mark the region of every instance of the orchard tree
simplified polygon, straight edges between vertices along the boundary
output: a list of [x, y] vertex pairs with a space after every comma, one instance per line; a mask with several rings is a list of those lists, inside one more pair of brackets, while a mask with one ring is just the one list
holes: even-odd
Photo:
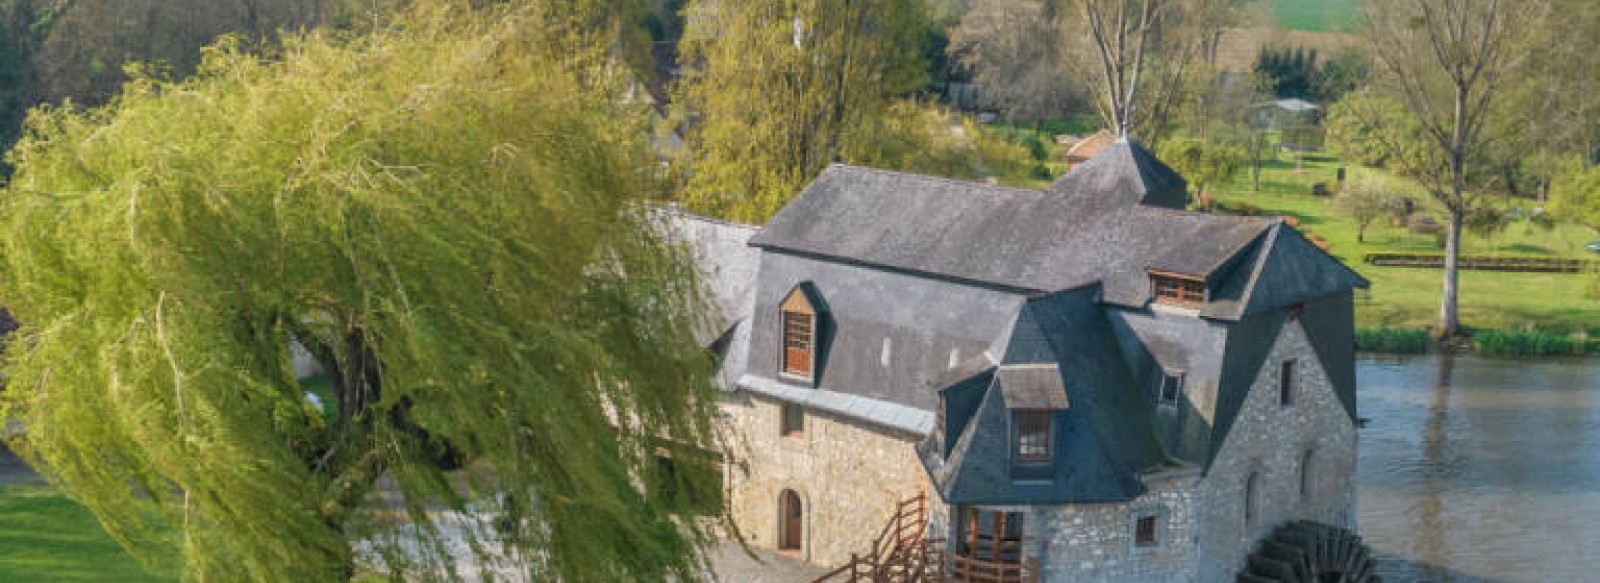
[[1340, 189], [1334, 200], [1336, 207], [1350, 217], [1357, 224], [1357, 242], [1364, 242], [1364, 234], [1367, 227], [1374, 221], [1390, 214], [1393, 207], [1392, 187], [1386, 180], [1374, 175], [1357, 175], [1346, 182]]
[[1163, 142], [1158, 148], [1158, 157], [1177, 171], [1194, 186], [1196, 202], [1203, 208], [1209, 208], [1214, 200], [1206, 188], [1231, 179], [1248, 161], [1244, 151], [1233, 145], [1217, 142], [1209, 142], [1192, 138], [1175, 138]]
[[[544, 581], [696, 581], [698, 548], [708, 540], [697, 522], [676, 517], [690, 508], [685, 472], [662, 471], [657, 455], [688, 463], [711, 444], [710, 362], [692, 337], [703, 313], [693, 273], [681, 251], [659, 239], [639, 201], [652, 187], [646, 148], [628, 107], [581, 89], [565, 54], [551, 54], [535, 8], [512, 2], [474, 10], [467, 1], [418, 0], [414, 9], [366, 35], [310, 33], [261, 55], [229, 42], [208, 50], [196, 76], [180, 82], [138, 76], [104, 109], [48, 108], [35, 112], [11, 158], [18, 172], [0, 200], [0, 300], [23, 326], [6, 343], [1, 415], [25, 428], [10, 444], [52, 482], [86, 505], [114, 537], [154, 569], [178, 547], [185, 580], [342, 582], [367, 567], [397, 579], [459, 579], [458, 555]], [[306, 347], [330, 378], [321, 410], [291, 366], [291, 342]]]

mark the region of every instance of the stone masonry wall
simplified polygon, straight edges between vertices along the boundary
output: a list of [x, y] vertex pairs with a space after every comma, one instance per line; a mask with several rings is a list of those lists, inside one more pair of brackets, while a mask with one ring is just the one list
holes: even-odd
[[[1199, 582], [1233, 581], [1247, 554], [1261, 538], [1286, 521], [1306, 518], [1354, 530], [1355, 491], [1354, 480], [1357, 446], [1356, 429], [1335, 394], [1325, 370], [1308, 341], [1303, 327], [1294, 320], [1284, 325], [1198, 493], [1199, 543]], [[1296, 381], [1290, 406], [1279, 405], [1279, 364], [1294, 358]], [[1252, 472], [1258, 472], [1257, 515], [1246, 524], [1246, 481]], [[1310, 492], [1301, 496], [1301, 462], [1308, 451], [1312, 452]]]
[[[1036, 545], [1032, 550], [1040, 561], [1041, 581], [1048, 583], [1090, 581], [1166, 582], [1191, 581], [1194, 575], [1196, 518], [1194, 477], [1186, 476], [1149, 484], [1150, 491], [1128, 503], [1084, 504], [1033, 508], [1025, 524], [1024, 537]], [[1157, 544], [1141, 548], [1134, 543], [1137, 518], [1154, 514], [1157, 518]]]
[[801, 499], [804, 514], [801, 559], [815, 564], [832, 567], [847, 563], [852, 553], [865, 554], [900, 502], [921, 492], [928, 492], [931, 520], [943, 520], [926, 473], [916, 456], [914, 445], [921, 437], [876, 427], [863, 422], [808, 409], [802, 434], [795, 436], [780, 436], [780, 401], [744, 392], [727, 394], [721, 406], [732, 443], [730, 459], [726, 467], [728, 501], [733, 522], [752, 547], [777, 548], [780, 492], [791, 488]]

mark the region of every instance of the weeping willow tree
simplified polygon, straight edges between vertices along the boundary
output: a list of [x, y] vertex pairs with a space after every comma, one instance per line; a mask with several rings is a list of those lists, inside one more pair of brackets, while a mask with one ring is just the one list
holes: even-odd
[[[436, 0], [360, 36], [304, 34], [267, 53], [227, 42], [208, 50], [196, 76], [180, 82], [138, 76], [105, 108], [37, 110], [11, 158], [18, 171], [0, 199], [0, 300], [23, 325], [5, 347], [3, 413], [24, 427], [11, 445], [42, 473], [92, 510], [111, 534], [154, 569], [176, 553], [184, 579], [203, 581], [340, 581], [368, 568], [409, 579], [454, 579], [463, 554], [493, 567], [564, 581], [694, 580], [705, 532], [681, 516], [691, 505], [682, 473], [663, 470], [661, 458], [690, 459], [710, 441], [709, 361], [692, 339], [702, 300], [683, 252], [657, 238], [637, 200], [652, 190], [641, 135], [622, 105], [584, 92], [527, 7], [511, 4], [475, 11], [462, 2]], [[308, 349], [331, 379], [322, 400], [292, 370], [291, 341]]]

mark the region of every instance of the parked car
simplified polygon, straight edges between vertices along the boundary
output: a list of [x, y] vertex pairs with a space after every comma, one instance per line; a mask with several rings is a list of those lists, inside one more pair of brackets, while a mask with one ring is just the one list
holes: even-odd
[[1591, 241], [1586, 244], [1586, 248], [1590, 251], [1600, 253], [1600, 240]]

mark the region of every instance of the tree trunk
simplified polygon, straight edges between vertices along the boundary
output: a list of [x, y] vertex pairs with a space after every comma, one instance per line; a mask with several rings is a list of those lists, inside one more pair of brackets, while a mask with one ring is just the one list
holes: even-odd
[[1461, 235], [1464, 212], [1458, 207], [1449, 208], [1449, 217], [1446, 234], [1446, 243], [1444, 261], [1443, 291], [1437, 332], [1440, 338], [1448, 338], [1459, 333], [1458, 280], [1458, 267], [1461, 243]]
[[1363, 222], [1358, 222], [1358, 228], [1357, 237], [1358, 243], [1364, 243], [1364, 233], [1367, 223]]

